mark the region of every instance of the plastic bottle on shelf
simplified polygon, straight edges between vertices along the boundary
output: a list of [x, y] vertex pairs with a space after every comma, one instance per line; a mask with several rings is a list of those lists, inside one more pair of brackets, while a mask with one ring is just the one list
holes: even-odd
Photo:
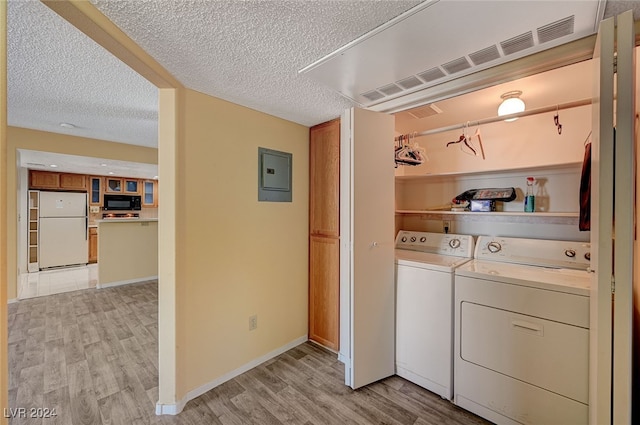
[[527, 177], [527, 184], [525, 197], [524, 208], [524, 212], [535, 212], [535, 196], [533, 190], [533, 186], [535, 182], [535, 177]]

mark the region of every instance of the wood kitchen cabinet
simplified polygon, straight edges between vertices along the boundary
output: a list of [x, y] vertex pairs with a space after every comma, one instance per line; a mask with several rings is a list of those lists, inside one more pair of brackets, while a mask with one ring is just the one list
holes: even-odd
[[60, 189], [60, 174], [51, 172], [32, 170], [30, 170], [30, 189]]
[[74, 190], [86, 190], [86, 184], [87, 180], [85, 175], [80, 174], [49, 172], [46, 171], [30, 170], [30, 189], [51, 189]]
[[60, 176], [60, 189], [77, 190], [86, 190], [86, 176], [81, 174], [62, 173]]
[[95, 227], [89, 227], [89, 242], [88, 263], [97, 263], [98, 255], [98, 229]]
[[310, 189], [309, 220], [310, 224], [309, 259], [309, 338], [314, 341], [330, 349], [338, 351], [339, 347], [339, 222], [340, 120], [336, 119], [310, 128]]

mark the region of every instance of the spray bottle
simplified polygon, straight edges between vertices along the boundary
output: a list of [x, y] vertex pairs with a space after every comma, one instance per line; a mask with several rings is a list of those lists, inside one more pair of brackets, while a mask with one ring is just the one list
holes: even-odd
[[525, 197], [524, 208], [524, 212], [535, 212], [535, 198], [533, 190], [533, 186], [535, 182], [535, 177], [527, 177], [527, 184]]

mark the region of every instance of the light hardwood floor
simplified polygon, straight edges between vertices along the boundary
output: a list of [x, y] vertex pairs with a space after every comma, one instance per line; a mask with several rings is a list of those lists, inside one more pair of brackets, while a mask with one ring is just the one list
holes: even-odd
[[[19, 414], [8, 421], [11, 425], [30, 424], [98, 425], [103, 424], [182, 424], [187, 425], [230, 424], [416, 424], [485, 424], [484, 420], [399, 377], [392, 377], [355, 391], [343, 385], [344, 369], [334, 354], [311, 343], [304, 343], [221, 385], [187, 404], [179, 416], [156, 416], [158, 369], [157, 344], [157, 282], [149, 282], [99, 290], [90, 289], [25, 300], [9, 305], [9, 400], [11, 411]], [[56, 416], [50, 419], [30, 418], [31, 408], [55, 409]], [[26, 409], [26, 418], [21, 417], [19, 408]]]

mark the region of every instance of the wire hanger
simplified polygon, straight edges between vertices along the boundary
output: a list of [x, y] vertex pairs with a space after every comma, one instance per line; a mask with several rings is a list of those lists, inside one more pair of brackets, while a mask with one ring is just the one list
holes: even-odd
[[446, 148], [453, 144], [456, 144], [463, 143], [460, 148], [462, 152], [470, 154], [464, 150], [463, 146], [465, 146], [472, 152], [474, 156], [477, 156], [477, 153], [473, 146], [469, 144], [467, 137], [467, 130], [469, 122], [467, 122], [464, 126], [462, 135], [460, 135], [459, 139], [455, 141], [451, 141], [446, 144]]
[[558, 134], [561, 135], [562, 131], [562, 125], [560, 124], [559, 117], [559, 105], [557, 105], [556, 108], [556, 114], [554, 117], [554, 124], [556, 125]]
[[590, 131], [584, 142], [584, 146], [586, 147], [588, 143], [590, 143], [589, 141], [592, 134], [592, 131]]
[[473, 146], [473, 139], [477, 139], [480, 153], [480, 155], [484, 161], [486, 158], [480, 132], [480, 128], [479, 124], [476, 128], [474, 135], [469, 137], [469, 141]]

